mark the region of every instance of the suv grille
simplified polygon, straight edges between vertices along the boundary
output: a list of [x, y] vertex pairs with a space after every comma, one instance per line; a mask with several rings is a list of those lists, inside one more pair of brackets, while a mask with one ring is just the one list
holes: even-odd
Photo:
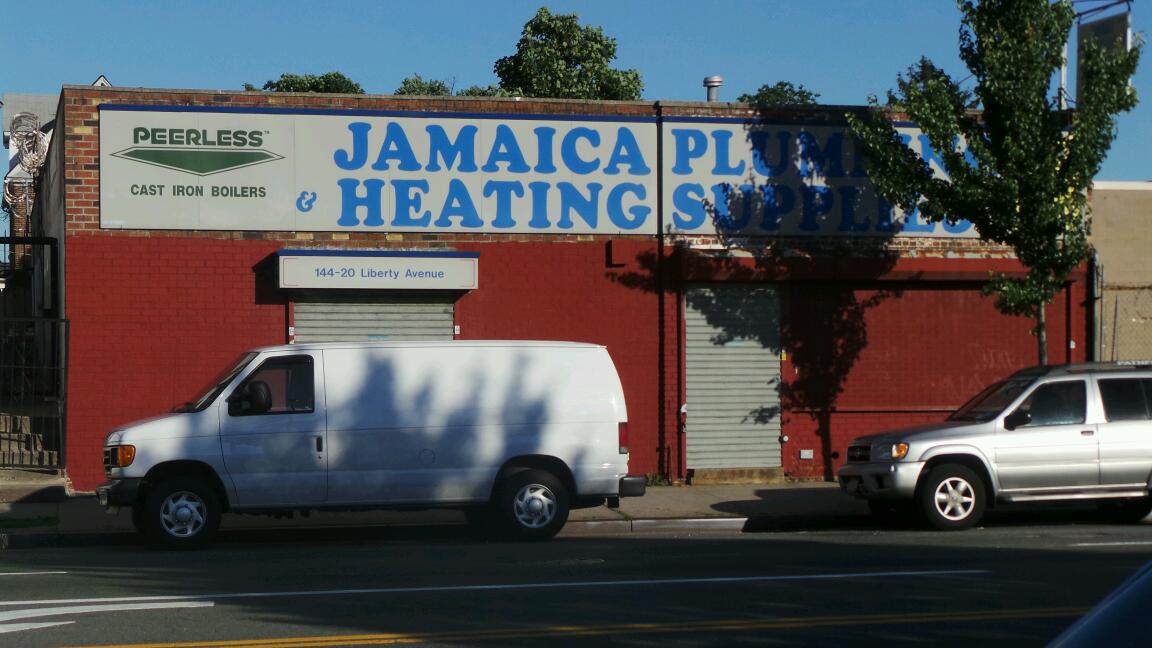
[[106, 471], [118, 464], [118, 448], [111, 447], [104, 449], [103, 464]]
[[849, 446], [847, 450], [847, 458], [848, 462], [866, 462], [870, 460], [870, 446], [866, 445], [856, 445], [854, 446]]

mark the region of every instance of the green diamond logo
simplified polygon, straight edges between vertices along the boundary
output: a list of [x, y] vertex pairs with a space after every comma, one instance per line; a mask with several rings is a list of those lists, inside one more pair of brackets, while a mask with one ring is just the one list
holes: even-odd
[[200, 148], [183, 148], [179, 149], [167, 148], [132, 147], [112, 154], [115, 157], [121, 158], [201, 176], [205, 176], [282, 159], [284, 157], [262, 149], [235, 150]]

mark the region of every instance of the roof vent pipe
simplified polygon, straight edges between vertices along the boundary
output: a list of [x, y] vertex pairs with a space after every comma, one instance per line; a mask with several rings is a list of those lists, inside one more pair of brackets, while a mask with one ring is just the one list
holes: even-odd
[[719, 88], [723, 85], [723, 79], [719, 76], [710, 76], [703, 79], [703, 84], [707, 91], [707, 102], [714, 102], [718, 101]]

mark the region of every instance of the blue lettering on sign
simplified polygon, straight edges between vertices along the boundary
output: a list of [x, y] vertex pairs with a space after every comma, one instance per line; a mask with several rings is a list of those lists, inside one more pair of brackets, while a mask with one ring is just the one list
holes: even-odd
[[[754, 208], [754, 197], [756, 190], [751, 184], [743, 184], [736, 188], [726, 183], [713, 185], [712, 189], [714, 200], [714, 216], [717, 228], [724, 231], [733, 232], [739, 232], [743, 230], [749, 225]], [[737, 212], [738, 216], [732, 213]]]
[[811, 132], [800, 132], [797, 137], [800, 153], [800, 162], [799, 173], [802, 178], [806, 178], [816, 175], [822, 175], [828, 178], [839, 178], [845, 175], [842, 162], [843, 134], [835, 133], [829, 136], [822, 147]]
[[726, 175], [743, 176], [745, 168], [745, 162], [741, 159], [737, 165], [733, 165], [730, 160], [731, 153], [730, 146], [733, 133], [729, 131], [722, 131], [718, 130], [711, 133], [715, 142], [715, 165], [712, 171], [713, 175]]
[[813, 186], [801, 185], [802, 203], [802, 217], [799, 227], [800, 231], [815, 232], [820, 230], [821, 218], [831, 212], [834, 200], [834, 196], [827, 186]]
[[900, 230], [907, 232], [919, 232], [926, 233], [933, 232], [935, 228], [935, 223], [929, 222], [921, 222], [919, 207], [910, 213], [904, 215], [903, 221], [900, 225]]
[[630, 129], [622, 127], [617, 130], [617, 140], [608, 162], [604, 169], [605, 174], [613, 175], [618, 174], [620, 165], [625, 164], [629, 166], [628, 174], [633, 176], [648, 175], [652, 172], [645, 162], [643, 155], [635, 136]]
[[342, 208], [340, 217], [337, 223], [340, 227], [354, 227], [360, 225], [361, 221], [357, 215], [357, 210], [362, 207], [366, 209], [367, 215], [363, 222], [366, 226], [383, 226], [383, 221], [381, 211], [382, 192], [384, 181], [376, 179], [364, 180], [365, 195], [361, 197], [358, 191], [361, 182], [351, 178], [339, 179], [337, 183], [341, 190]]
[[340, 168], [346, 170], [355, 170], [363, 167], [367, 160], [367, 135], [371, 128], [370, 124], [362, 122], [348, 123], [348, 129], [352, 134], [352, 155], [343, 149], [338, 149], [334, 154], [334, 162]]
[[[849, 131], [822, 125], [740, 128], [717, 124], [668, 127], [663, 143], [667, 161], [648, 160], [637, 128], [616, 124], [611, 126], [502, 123], [421, 123], [415, 130], [405, 118], [349, 121], [344, 141], [332, 149], [332, 164], [346, 172], [390, 174], [379, 178], [337, 177], [340, 208], [337, 227], [461, 230], [596, 231], [602, 228], [623, 232], [646, 231], [655, 216], [653, 162], [667, 171], [667, 225], [678, 232], [711, 231], [711, 227], [748, 233], [965, 235], [974, 229], [968, 220], [925, 222], [918, 210], [897, 219], [894, 208], [882, 200], [867, 182], [861, 149]], [[907, 130], [899, 137], [936, 171], [943, 170], [944, 157], [924, 134]], [[971, 161], [971, 150], [961, 150], [956, 140], [953, 148]], [[487, 174], [470, 181], [467, 174]], [[299, 202], [295, 214], [307, 213]], [[332, 205], [330, 198], [315, 205]]]
[[495, 228], [509, 228], [514, 227], [516, 223], [512, 216], [512, 197], [524, 197], [524, 189], [522, 183], [509, 181], [492, 181], [486, 183], [483, 192], [484, 197], [496, 196], [496, 215], [491, 224]]
[[693, 173], [691, 160], [703, 157], [707, 151], [707, 137], [703, 131], [692, 129], [672, 129], [671, 133], [674, 139], [674, 164], [672, 168], [673, 173], [679, 175], [688, 175]]
[[646, 219], [651, 212], [651, 208], [642, 204], [634, 204], [625, 211], [623, 204], [624, 194], [632, 194], [639, 201], [643, 201], [646, 196], [646, 191], [643, 185], [635, 183], [621, 183], [612, 189], [609, 193], [607, 201], [607, 211], [609, 219], [614, 225], [624, 230], [631, 230], [636, 229], [643, 225]]
[[[758, 174], [771, 178], [783, 176], [787, 171], [790, 165], [791, 157], [790, 153], [792, 137], [789, 131], [780, 131], [775, 134], [776, 143], [774, 147], [770, 141], [773, 135], [767, 131], [759, 130], [749, 133], [749, 139], [752, 146], [752, 155], [753, 167]], [[775, 148], [776, 155], [770, 155], [770, 148]]]
[[450, 140], [442, 126], [433, 124], [426, 127], [426, 131], [429, 136], [429, 152], [426, 170], [431, 171], [440, 171], [441, 167], [437, 159], [442, 159], [447, 170], [452, 170], [455, 163], [459, 160], [456, 170], [460, 172], [473, 172], [477, 171], [475, 151], [475, 141], [478, 130], [477, 126], [469, 125], [462, 127], [455, 141]]
[[578, 141], [582, 139], [588, 142], [592, 148], [598, 147], [600, 143], [599, 133], [588, 128], [582, 127], [577, 127], [570, 130], [563, 139], [561, 147], [562, 160], [567, 168], [574, 173], [584, 175], [594, 172], [598, 169], [600, 163], [598, 159], [586, 160], [580, 157], [577, 147]]
[[673, 194], [674, 209], [672, 214], [673, 224], [678, 230], [689, 231], [697, 229], [707, 221], [707, 215], [704, 204], [705, 193], [702, 185], [694, 183], [684, 183], [675, 188]]
[[795, 205], [795, 194], [791, 188], [785, 185], [777, 184], [768, 184], [762, 187], [764, 214], [761, 224], [761, 228], [766, 231], [778, 231], [784, 214], [790, 213]]
[[528, 185], [531, 195], [532, 215], [528, 224], [529, 228], [544, 230], [550, 227], [547, 210], [547, 197], [551, 184], [544, 182], [533, 182]]
[[560, 218], [557, 223], [557, 227], [570, 230], [573, 226], [570, 213], [574, 212], [588, 225], [595, 230], [598, 220], [597, 208], [599, 195], [602, 185], [598, 183], [588, 183], [589, 196], [585, 197], [575, 186], [567, 182], [560, 182], [556, 185], [560, 193], [561, 204], [560, 211]]
[[395, 197], [395, 208], [392, 225], [398, 227], [427, 227], [431, 219], [432, 213], [426, 210], [423, 214], [414, 217], [413, 213], [421, 211], [422, 196], [429, 191], [429, 183], [425, 180], [393, 180], [392, 184]]
[[507, 172], [516, 173], [527, 173], [530, 169], [523, 155], [522, 151], [513, 131], [506, 124], [499, 124], [496, 130], [493, 146], [488, 158], [482, 169], [486, 172], [490, 173], [499, 171], [499, 163], [505, 163]]
[[557, 170], [554, 163], [552, 150], [556, 129], [551, 127], [539, 127], [532, 131], [536, 134], [538, 143], [537, 150], [537, 163], [533, 170], [535, 173], [555, 173]]
[[472, 200], [465, 184], [458, 179], [452, 179], [449, 184], [448, 196], [439, 217], [434, 224], [438, 227], [447, 228], [452, 226], [452, 218], [460, 218], [460, 226], [466, 228], [478, 228], [483, 227], [483, 223]]
[[841, 222], [838, 228], [840, 232], [865, 232], [869, 231], [871, 220], [866, 218], [857, 223], [855, 216], [857, 201], [858, 188], [851, 186], [839, 187], [838, 191], [840, 200], [842, 217]]
[[375, 170], [386, 170], [390, 169], [389, 160], [394, 160], [398, 162], [398, 169], [404, 171], [415, 171], [420, 170], [421, 166], [417, 160], [407, 137], [402, 127], [397, 122], [389, 122], [386, 128], [385, 138], [376, 160], [371, 167]]

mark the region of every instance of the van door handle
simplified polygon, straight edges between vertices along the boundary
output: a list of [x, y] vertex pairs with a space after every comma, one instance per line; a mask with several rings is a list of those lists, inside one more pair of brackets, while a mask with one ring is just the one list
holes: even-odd
[[1090, 436], [1094, 436], [1094, 430], [1082, 430], [1081, 432], [1081, 436], [1085, 436], [1086, 437]]
[[317, 452], [323, 452], [323, 442], [322, 437], [317, 436], [315, 439], [315, 446]]

